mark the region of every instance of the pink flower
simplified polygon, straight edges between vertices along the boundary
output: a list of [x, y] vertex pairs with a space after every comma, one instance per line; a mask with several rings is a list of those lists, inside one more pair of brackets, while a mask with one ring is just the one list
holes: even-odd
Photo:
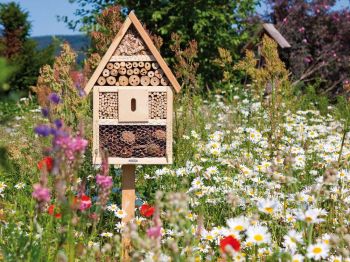
[[302, 28], [299, 28], [299, 32], [301, 32], [301, 33], [305, 32], [305, 28], [304, 27], [300, 27]]
[[148, 237], [153, 238], [157, 238], [161, 237], [161, 231], [162, 227], [160, 226], [156, 226], [149, 228], [147, 231], [147, 233]]
[[60, 136], [56, 138], [55, 143], [56, 145], [61, 147], [64, 151], [66, 156], [69, 160], [74, 160], [74, 156], [76, 153], [80, 153], [84, 152], [87, 145], [88, 145], [88, 141], [80, 137]]
[[34, 184], [33, 187], [34, 191], [33, 191], [32, 195], [35, 200], [39, 202], [49, 202], [50, 200], [50, 192], [48, 188], [46, 188], [39, 184]]
[[305, 45], [308, 41], [307, 40], [307, 39], [304, 38], [302, 41]]
[[80, 197], [75, 197], [74, 202], [77, 206], [78, 205], [79, 210], [81, 210], [82, 211], [90, 208], [92, 204], [91, 199], [89, 196], [83, 195]]
[[108, 189], [112, 187], [113, 183], [112, 177], [110, 176], [97, 175], [96, 178], [96, 183], [103, 188], [104, 188]]
[[304, 60], [305, 63], [310, 63], [311, 61], [312, 60], [308, 57], [305, 57]]

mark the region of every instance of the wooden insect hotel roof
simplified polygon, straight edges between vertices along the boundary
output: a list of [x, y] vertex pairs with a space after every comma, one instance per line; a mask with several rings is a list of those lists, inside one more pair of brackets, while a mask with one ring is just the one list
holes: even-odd
[[255, 41], [256, 39], [261, 37], [264, 33], [271, 37], [274, 41], [276, 41], [280, 48], [284, 49], [285, 48], [291, 48], [291, 46], [289, 43], [283, 36], [276, 28], [273, 24], [269, 23], [263, 23], [263, 24], [259, 26], [259, 30], [255, 33], [251, 40], [244, 46], [243, 51], [247, 49], [252, 49], [255, 45]]
[[265, 23], [261, 26], [263, 26], [263, 28], [269, 36], [273, 38], [278, 44], [281, 48], [290, 48], [291, 46], [288, 42], [282, 35], [275, 27], [273, 24], [269, 23]]
[[91, 91], [106, 65], [109, 61], [113, 60], [113, 56], [115, 51], [118, 47], [129, 28], [133, 25], [135, 29], [138, 33], [147, 46], [151, 54], [158, 63], [160, 67], [169, 81], [174, 90], [178, 93], [181, 88], [178, 82], [170, 69], [162, 57], [157, 49], [154, 45], [151, 39], [146, 31], [132, 10], [127, 17], [124, 23], [105, 54], [101, 60], [101, 61], [88, 82], [84, 90], [87, 95]]

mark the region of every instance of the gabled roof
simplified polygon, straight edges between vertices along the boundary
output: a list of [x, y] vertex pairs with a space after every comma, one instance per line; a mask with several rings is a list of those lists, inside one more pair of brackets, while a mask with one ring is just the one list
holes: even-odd
[[256, 39], [261, 37], [264, 33], [268, 34], [273, 40], [277, 42], [277, 43], [282, 49], [286, 48], [290, 48], [291, 46], [288, 42], [276, 28], [273, 24], [269, 23], [262, 23], [264, 24], [260, 24], [256, 32], [248, 42], [243, 48], [243, 51], [247, 49], [252, 49], [255, 44]]
[[273, 24], [269, 23], [265, 23], [264, 22], [263, 27], [268, 34], [278, 43], [281, 48], [290, 48], [291, 46], [288, 42], [282, 35], [275, 27]]
[[107, 64], [123, 38], [125, 34], [132, 24], [140, 36], [146, 44], [149, 50], [150, 51], [168, 79], [171, 85], [178, 94], [181, 88], [175, 77], [155, 46], [154, 45], [151, 39], [136, 16], [132, 10], [127, 17], [124, 23], [105, 54], [91, 77], [88, 82], [84, 90], [87, 95], [91, 90], [95, 84], [98, 78], [101, 74], [106, 65]]

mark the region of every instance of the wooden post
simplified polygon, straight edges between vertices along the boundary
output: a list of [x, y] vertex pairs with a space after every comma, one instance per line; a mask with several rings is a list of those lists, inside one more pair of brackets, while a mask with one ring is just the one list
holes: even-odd
[[[136, 165], [123, 165], [122, 168], [122, 209], [126, 212], [126, 216], [122, 220], [123, 223], [125, 223], [125, 227], [135, 216], [135, 202], [136, 198], [135, 191], [135, 171]], [[131, 246], [131, 241], [129, 233], [122, 233], [122, 261], [131, 261], [129, 254]]]

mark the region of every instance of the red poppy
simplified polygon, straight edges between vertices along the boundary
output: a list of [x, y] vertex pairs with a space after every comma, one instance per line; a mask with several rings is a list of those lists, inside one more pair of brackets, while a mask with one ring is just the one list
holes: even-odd
[[81, 210], [82, 211], [90, 208], [92, 204], [91, 199], [90, 197], [83, 194], [81, 197], [75, 197], [74, 202], [75, 205], [78, 206], [79, 210]]
[[143, 216], [148, 218], [152, 216], [155, 210], [156, 209], [152, 206], [147, 204], [143, 204], [140, 208], [140, 214]]
[[61, 214], [59, 213], [55, 213], [55, 207], [53, 204], [49, 206], [48, 210], [48, 214], [52, 216], [55, 216], [57, 218], [61, 218]]
[[37, 163], [37, 165], [39, 169], [40, 170], [42, 170], [45, 166], [46, 168], [46, 169], [49, 173], [52, 170], [53, 166], [53, 158], [49, 157], [44, 157], [42, 160]]
[[233, 250], [238, 251], [240, 250], [240, 242], [238, 240], [231, 236], [229, 236], [222, 238], [220, 241], [220, 247], [223, 252], [227, 252], [227, 246], [230, 246]]

